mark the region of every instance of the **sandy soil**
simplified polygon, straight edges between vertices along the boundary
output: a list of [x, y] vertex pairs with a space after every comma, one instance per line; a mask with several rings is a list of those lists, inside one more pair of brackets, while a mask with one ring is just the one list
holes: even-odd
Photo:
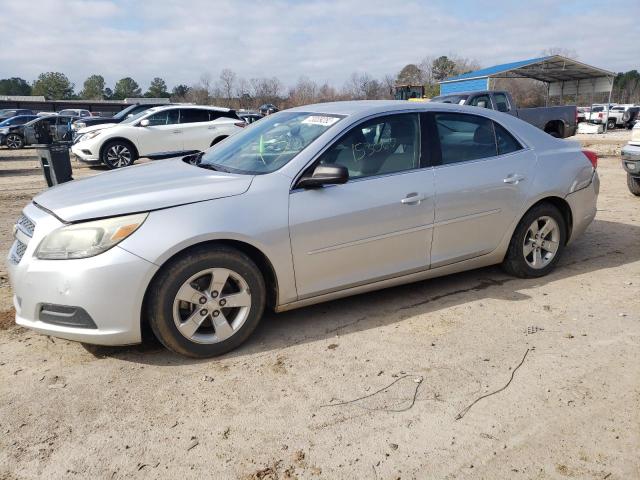
[[[197, 361], [176, 357], [153, 344], [123, 348], [85, 348], [79, 344], [50, 338], [13, 326], [7, 274], [0, 271], [0, 471], [0, 480], [23, 478], [239, 478], [247, 479], [336, 478], [404, 479], [417, 478], [564, 478], [623, 479], [640, 478], [640, 200], [628, 192], [618, 157], [612, 156], [600, 160], [601, 190], [597, 219], [585, 234], [569, 248], [554, 274], [539, 280], [519, 280], [506, 275], [498, 268], [483, 269], [266, 317], [250, 341], [239, 350], [216, 360]], [[24, 204], [44, 186], [27, 150], [16, 156], [0, 149], [0, 253], [4, 258], [11, 241], [11, 226]], [[576, 139], [605, 154], [617, 152], [627, 138], [620, 134], [606, 138], [582, 135]], [[513, 373], [513, 381], [501, 392], [478, 401], [460, 418], [460, 413], [477, 398], [505, 386]], [[97, 173], [88, 169], [77, 169], [77, 176]]]

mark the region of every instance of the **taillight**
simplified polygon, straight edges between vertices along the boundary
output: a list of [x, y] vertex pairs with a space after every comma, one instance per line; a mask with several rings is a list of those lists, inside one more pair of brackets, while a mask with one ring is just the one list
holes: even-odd
[[583, 153], [588, 159], [591, 163], [594, 169], [598, 168], [597, 167], [598, 161], [598, 157], [596, 153], [592, 151], [588, 150], [582, 150]]
[[603, 118], [604, 114], [603, 116], [603, 113], [599, 113], [598, 116], [598, 118]]
[[237, 122], [235, 123], [234, 124], [234, 125], [239, 127], [243, 128], [247, 126], [246, 122]]

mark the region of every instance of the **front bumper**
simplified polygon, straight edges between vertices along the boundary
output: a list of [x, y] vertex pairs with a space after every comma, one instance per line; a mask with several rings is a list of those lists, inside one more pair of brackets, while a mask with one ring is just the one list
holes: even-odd
[[594, 171], [592, 179], [589, 185], [568, 195], [566, 199], [570, 206], [572, 214], [572, 227], [568, 242], [569, 243], [580, 236], [587, 228], [595, 218], [597, 209], [597, 197], [599, 193], [600, 183], [597, 171]]
[[100, 163], [99, 153], [99, 147], [92, 142], [78, 142], [72, 146], [71, 151], [72, 153], [77, 159], [86, 163], [90, 163], [95, 164]]
[[[17, 324], [45, 334], [70, 340], [103, 345], [122, 345], [141, 342], [140, 322], [143, 298], [148, 284], [157, 270], [157, 266], [117, 246], [95, 257], [70, 260], [39, 260], [33, 256], [36, 247], [48, 233], [62, 225], [57, 219], [41, 210], [31, 203], [23, 212], [35, 226], [32, 238], [25, 237], [24, 232], [18, 232], [16, 241], [10, 251], [7, 263], [10, 280], [13, 290]], [[51, 308], [69, 308], [86, 313], [94, 325], [88, 327], [72, 326], [53, 321], [47, 313]], [[26, 248], [22, 247], [26, 241]]]
[[621, 152], [622, 158], [622, 165], [625, 171], [629, 174], [635, 177], [640, 177], [640, 145], [632, 145], [628, 144], [623, 147]]

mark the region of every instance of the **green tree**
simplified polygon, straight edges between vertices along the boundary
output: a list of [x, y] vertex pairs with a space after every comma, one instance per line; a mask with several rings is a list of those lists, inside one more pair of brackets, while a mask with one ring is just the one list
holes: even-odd
[[31, 87], [26, 80], [18, 77], [14, 77], [6, 79], [0, 79], [0, 95], [31, 95]]
[[105, 82], [104, 77], [100, 75], [94, 74], [87, 78], [84, 82], [83, 89], [80, 95], [83, 99], [95, 100], [98, 99], [100, 100], [104, 98], [105, 88]]
[[56, 100], [61, 99], [68, 99], [74, 96], [74, 86], [64, 74], [60, 72], [48, 72], [46, 73], [41, 73], [38, 78], [34, 83], [32, 89], [32, 94], [45, 96], [48, 99]]
[[423, 81], [423, 72], [419, 67], [414, 64], [408, 64], [400, 71], [397, 77], [397, 83], [401, 85], [421, 85]]
[[433, 61], [432, 68], [432, 76], [435, 81], [440, 81], [446, 78], [451, 76], [456, 70], [456, 63], [450, 59], [446, 56], [442, 56], [437, 58]]
[[173, 98], [180, 99], [185, 99], [191, 90], [190, 87], [184, 84], [179, 84], [174, 87], [171, 93], [171, 97]]
[[124, 100], [126, 98], [141, 97], [142, 92], [138, 84], [130, 77], [126, 77], [119, 80], [115, 85], [113, 96], [114, 99]]
[[166, 82], [160, 77], [155, 77], [151, 82], [148, 91], [145, 93], [145, 97], [154, 98], [166, 98], [170, 97], [169, 91], [168, 93], [167, 88]]

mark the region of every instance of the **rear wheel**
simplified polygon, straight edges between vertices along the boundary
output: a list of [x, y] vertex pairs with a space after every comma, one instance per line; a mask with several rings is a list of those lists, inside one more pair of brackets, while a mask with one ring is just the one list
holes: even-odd
[[246, 340], [259, 323], [264, 310], [266, 291], [263, 278], [259, 269], [251, 259], [239, 251], [226, 247], [215, 247], [215, 249], [202, 249], [186, 254], [163, 269], [152, 286], [149, 304], [150, 323], [155, 336], [170, 350], [183, 355], [200, 358], [217, 356], [236, 348]]
[[566, 223], [560, 211], [553, 205], [549, 203], [542, 203], [529, 210], [520, 221], [512, 237], [507, 254], [503, 263], [503, 268], [510, 274], [523, 278], [533, 278], [546, 275], [554, 268], [560, 257], [566, 241]]
[[102, 149], [101, 160], [109, 169], [117, 169], [132, 165], [138, 157], [133, 147], [129, 143], [117, 140], [117, 141], [108, 142]]
[[640, 196], [640, 178], [638, 177], [634, 177], [629, 174], [627, 174], [627, 184], [630, 192], [636, 196]]
[[607, 121], [607, 128], [608, 130], [612, 130], [616, 128], [616, 120], [612, 118]]
[[24, 140], [22, 136], [21, 135], [12, 133], [6, 136], [5, 141], [6, 146], [10, 149], [20, 149], [24, 147]]

